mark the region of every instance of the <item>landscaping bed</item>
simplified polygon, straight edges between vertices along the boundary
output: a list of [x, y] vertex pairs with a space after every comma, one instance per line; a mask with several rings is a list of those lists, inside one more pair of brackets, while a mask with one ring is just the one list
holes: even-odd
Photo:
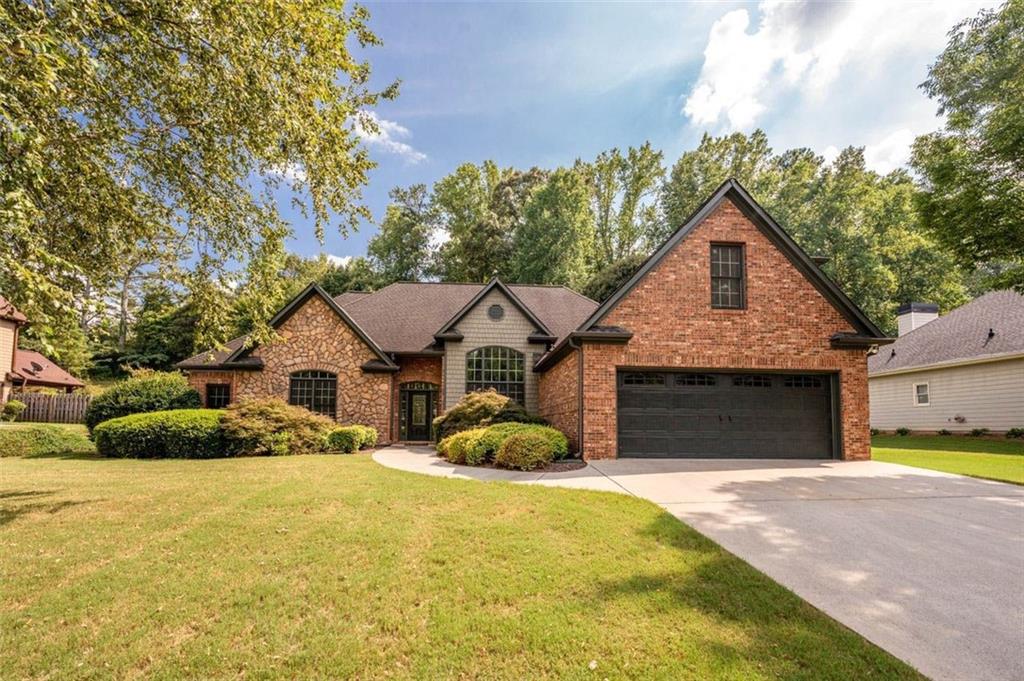
[[624, 495], [428, 477], [386, 469], [361, 455], [193, 460], [4, 458], [0, 520], [0, 678], [228, 678], [428, 678], [900, 679], [921, 678], [906, 666], [648, 502]]

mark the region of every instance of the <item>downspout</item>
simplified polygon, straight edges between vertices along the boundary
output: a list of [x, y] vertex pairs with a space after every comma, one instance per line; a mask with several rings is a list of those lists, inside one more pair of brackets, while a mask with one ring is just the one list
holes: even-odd
[[577, 432], [577, 446], [580, 459], [583, 459], [583, 421], [584, 417], [583, 406], [583, 348], [582, 344], [577, 344], [574, 338], [570, 335], [567, 343], [569, 347], [579, 352], [578, 359], [577, 394], [577, 411], [578, 415]]

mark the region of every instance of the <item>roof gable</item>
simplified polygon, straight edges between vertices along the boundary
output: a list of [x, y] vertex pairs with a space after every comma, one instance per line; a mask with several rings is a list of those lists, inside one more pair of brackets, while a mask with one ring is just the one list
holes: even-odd
[[[270, 324], [272, 328], [277, 329], [308, 301], [314, 297], [319, 297], [375, 354], [383, 367], [390, 368], [398, 368], [395, 364], [358, 324], [352, 319], [338, 303], [318, 285], [314, 281], [290, 301], [271, 319]], [[251, 353], [254, 348], [243, 342], [238, 348], [231, 352], [224, 361], [225, 364], [239, 361]]]
[[724, 182], [641, 266], [627, 281], [599, 306], [595, 312], [579, 326], [579, 331], [590, 331], [626, 297], [653, 269], [724, 201], [728, 199], [771, 241], [810, 282], [851, 324], [859, 335], [872, 339], [881, 339], [884, 335], [872, 321], [859, 309], [819, 267], [764, 210], [734, 178]]
[[436, 338], [441, 338], [454, 332], [457, 324], [493, 290], [498, 290], [533, 324], [538, 332], [546, 336], [552, 336], [551, 332], [545, 324], [504, 284], [495, 276], [468, 302], [434, 334]]

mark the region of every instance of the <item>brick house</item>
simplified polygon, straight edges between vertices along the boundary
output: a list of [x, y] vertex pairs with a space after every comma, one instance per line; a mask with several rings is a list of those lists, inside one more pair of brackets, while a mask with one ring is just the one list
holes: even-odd
[[223, 351], [202, 353], [179, 364], [210, 407], [251, 396], [277, 396], [344, 421], [375, 425], [387, 441], [428, 441], [431, 419], [469, 391], [491, 387], [514, 398], [567, 434], [574, 449], [588, 459], [619, 457], [869, 458], [867, 355], [888, 340], [736, 182], [726, 181], [613, 295], [600, 304], [564, 287], [504, 284], [397, 283], [373, 293], [349, 292], [333, 298], [313, 284], [288, 304], [271, 320], [281, 339], [267, 346], [247, 347], [244, 338], [233, 339]]

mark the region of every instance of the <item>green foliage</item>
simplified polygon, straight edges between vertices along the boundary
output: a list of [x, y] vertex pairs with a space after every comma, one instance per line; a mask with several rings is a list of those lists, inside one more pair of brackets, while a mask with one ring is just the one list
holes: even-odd
[[514, 434], [523, 433], [531, 433], [536, 434], [547, 439], [552, 448], [554, 460], [561, 460], [568, 456], [569, 448], [568, 441], [565, 435], [556, 429], [546, 426], [534, 424], [514, 423], [503, 423], [488, 426], [482, 435], [470, 444], [466, 454], [466, 461], [470, 466], [492, 461], [506, 439]]
[[626, 256], [608, 265], [594, 274], [582, 287], [580, 292], [592, 299], [601, 302], [607, 299], [635, 273], [647, 258], [647, 255], [640, 253]]
[[1010, 0], [994, 11], [987, 9], [953, 27], [947, 46], [930, 69], [928, 79], [921, 85], [925, 92], [939, 103], [939, 113], [946, 116], [946, 130], [918, 137], [914, 145], [911, 163], [924, 179], [925, 190], [917, 197], [923, 223], [967, 268], [993, 261], [1003, 261], [1009, 268], [990, 284], [1024, 290], [1024, 149], [1024, 109], [1019, 105], [1024, 94], [1024, 2]]
[[328, 432], [325, 437], [325, 448], [327, 452], [350, 453], [355, 453], [360, 447], [361, 438], [359, 433], [355, 427], [349, 426], [334, 429]]
[[974, 437], [979, 437], [987, 435], [990, 432], [988, 428], [981, 427], [983, 428], [975, 428], [970, 431], [970, 435]]
[[0, 420], [11, 422], [15, 421], [27, 407], [25, 403], [15, 399], [10, 399], [5, 403], [0, 411]]
[[377, 429], [369, 426], [359, 425], [348, 426], [354, 429], [358, 436], [358, 445], [360, 449], [370, 448], [376, 446], [378, 442], [379, 436]]
[[228, 455], [221, 427], [222, 411], [206, 409], [179, 409], [175, 410], [134, 414], [104, 421], [95, 427], [93, 435], [97, 450], [101, 456], [123, 458], [214, 458]]
[[41, 456], [86, 455], [95, 453], [95, 447], [85, 434], [76, 429], [50, 424], [19, 424], [18, 426], [0, 427], [0, 457], [13, 456]]
[[[452, 463], [457, 464], [468, 464], [470, 453], [474, 447], [477, 440], [485, 434], [486, 428], [473, 428], [458, 432], [443, 439], [437, 447], [438, 453]], [[481, 461], [469, 465], [478, 465]]]
[[510, 435], [502, 444], [495, 456], [495, 465], [499, 467], [527, 471], [545, 467], [553, 461], [554, 453], [552, 445], [549, 439], [543, 435], [533, 432], [522, 432]]
[[870, 428], [870, 435], [872, 436], [876, 436], [880, 434], [881, 433], [880, 429], [876, 428]]
[[595, 233], [593, 219], [590, 209], [590, 193], [582, 173], [573, 170], [559, 169], [551, 174], [544, 186], [535, 192], [526, 207], [522, 226], [514, 233], [512, 268], [514, 281], [525, 283], [546, 283], [579, 287], [588, 279], [592, 265]]
[[339, 295], [347, 291], [374, 291], [384, 285], [382, 277], [374, 268], [372, 263], [367, 258], [357, 257], [328, 271], [319, 281], [320, 285], [328, 293], [333, 296]]
[[423, 279], [429, 272], [431, 262], [430, 249], [431, 238], [437, 226], [437, 217], [426, 186], [421, 183], [405, 189], [395, 187], [389, 194], [391, 202], [388, 206], [379, 231], [369, 242], [367, 251], [377, 268], [384, 284], [400, 281], [417, 281]]
[[1013, 427], [1006, 431], [1005, 437], [1013, 439], [1020, 439], [1024, 438], [1024, 427]]
[[124, 356], [117, 356], [117, 365], [109, 367], [110, 373], [116, 375], [120, 364], [164, 370], [168, 369], [175, 363], [195, 354], [195, 331], [199, 320], [194, 305], [181, 301], [166, 284], [157, 284], [145, 290], [133, 329], [133, 333]]
[[178, 409], [196, 408], [200, 406], [200, 397], [197, 391], [190, 386], [183, 375], [179, 373], [169, 373], [144, 371], [137, 373], [128, 379], [112, 386], [104, 392], [92, 399], [86, 411], [84, 419], [86, 426], [92, 431], [100, 423], [106, 420], [131, 414]]
[[433, 429], [439, 441], [455, 433], [472, 428], [505, 422], [544, 423], [543, 419], [529, 414], [516, 402], [490, 388], [465, 394], [454, 406], [433, 420]]
[[937, 431], [937, 434], [943, 436], [951, 436], [952, 434], [951, 430], [945, 429], [941, 429]]
[[906, 436], [910, 434], [910, 429], [906, 427], [900, 427], [895, 430], [896, 434], [900, 436]]
[[290, 405], [278, 398], [258, 399], [240, 400], [223, 410], [222, 424], [228, 456], [245, 455], [262, 456], [316, 453], [322, 449], [326, 435], [336, 428], [335, 421], [313, 413], [304, 408]]
[[[122, 265], [145, 244], [169, 239], [192, 247], [197, 270], [185, 278], [198, 314], [197, 344], [206, 347], [226, 338], [229, 319], [210, 306], [210, 292], [226, 285], [225, 270], [234, 263], [265, 259], [261, 244], [280, 238], [288, 229], [277, 213], [274, 191], [286, 186], [295, 202], [311, 216], [318, 239], [332, 223], [344, 234], [371, 215], [361, 203], [361, 190], [373, 165], [359, 136], [378, 131], [371, 112], [380, 99], [397, 95], [397, 83], [377, 92], [369, 89], [370, 67], [362, 56], [381, 41], [369, 30], [367, 9], [324, 0], [283, 5], [272, 0], [230, 3], [156, 1], [143, 6], [103, 0], [56, 0], [47, 4], [12, 2], [0, 10], [2, 131], [0, 135], [0, 222], [4, 227], [4, 248], [0, 250], [0, 289], [34, 321], [33, 333], [49, 355], [65, 346], [59, 335], [81, 326], [83, 302], [99, 289], [113, 289], [125, 271]], [[256, 316], [262, 329], [273, 312], [267, 309]], [[64, 356], [52, 357], [77, 371]]]

